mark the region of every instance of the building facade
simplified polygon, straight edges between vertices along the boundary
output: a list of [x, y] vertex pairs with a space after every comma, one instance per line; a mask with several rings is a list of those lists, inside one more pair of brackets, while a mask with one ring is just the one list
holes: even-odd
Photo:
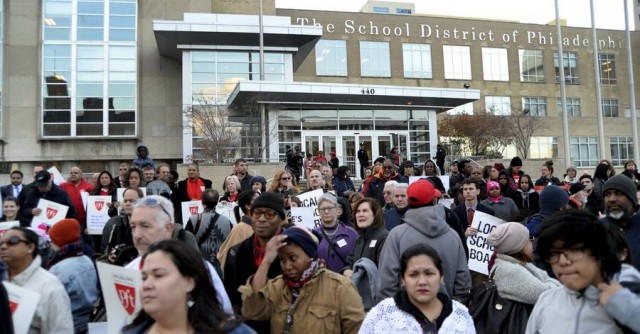
[[[0, 159], [16, 168], [38, 162], [68, 164], [84, 161], [85, 170], [115, 169], [116, 163], [133, 159], [136, 146], [145, 143], [156, 161], [180, 162], [194, 160], [231, 161], [238, 157], [273, 162], [284, 160], [285, 145], [298, 146], [301, 152], [335, 151], [342, 162], [355, 168], [358, 144], [363, 143], [371, 158], [386, 154], [397, 145], [403, 157], [420, 163], [433, 156], [437, 142], [437, 120], [440, 114], [485, 109], [507, 114], [513, 109], [529, 110], [532, 117], [540, 117], [546, 125], [532, 139], [532, 158], [564, 158], [561, 116], [558, 111], [559, 90], [555, 27], [507, 22], [396, 14], [296, 10], [276, 8], [274, 1], [264, 1], [263, 41], [264, 61], [261, 67], [259, 5], [257, 0], [42, 0], [38, 1], [5, 1], [2, 5], [2, 125]], [[562, 29], [572, 163], [585, 167], [595, 165], [602, 149], [617, 165], [632, 156], [625, 32], [598, 29], [599, 61], [593, 64], [590, 29], [566, 27]], [[596, 65], [601, 75], [602, 103], [607, 145], [598, 147], [594, 70]], [[640, 33], [632, 32], [632, 50], [640, 50]], [[636, 74], [640, 66], [636, 56], [633, 64]]]

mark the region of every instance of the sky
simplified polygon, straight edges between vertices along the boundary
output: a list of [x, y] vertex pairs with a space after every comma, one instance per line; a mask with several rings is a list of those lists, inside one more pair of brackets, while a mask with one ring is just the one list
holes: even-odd
[[[389, 2], [415, 3], [417, 14], [438, 15], [516, 21], [527, 23], [546, 24], [555, 19], [555, 0], [449, 0], [445, 1], [437, 0], [407, 0], [403, 1], [385, 0]], [[624, 0], [593, 0], [595, 8], [595, 20], [597, 29], [611, 29], [624, 30]], [[366, 0], [275, 0], [277, 8], [329, 10], [349, 11], [358, 12], [366, 2]], [[591, 27], [590, 0], [558, 0], [560, 4], [559, 10], [561, 19], [567, 19], [567, 26], [586, 27]], [[632, 17], [636, 0], [627, 0], [629, 4], [630, 25], [632, 30], [634, 23]]]

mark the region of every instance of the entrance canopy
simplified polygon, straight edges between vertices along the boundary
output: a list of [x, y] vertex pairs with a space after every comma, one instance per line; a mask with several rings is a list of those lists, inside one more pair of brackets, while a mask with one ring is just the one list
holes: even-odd
[[241, 106], [246, 103], [281, 104], [339, 106], [347, 106], [351, 108], [410, 109], [427, 109], [442, 112], [480, 99], [480, 91], [473, 89], [431, 88], [399, 86], [325, 83], [303, 82], [292, 82], [240, 81], [228, 99], [227, 103], [231, 110], [242, 110]]

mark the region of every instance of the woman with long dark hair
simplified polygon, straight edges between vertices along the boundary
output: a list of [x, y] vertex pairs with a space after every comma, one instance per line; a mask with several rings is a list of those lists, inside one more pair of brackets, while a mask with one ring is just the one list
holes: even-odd
[[177, 240], [164, 240], [151, 245], [141, 261], [143, 282], [141, 295], [142, 309], [133, 322], [122, 330], [123, 334], [148, 333], [252, 333], [252, 330], [224, 312], [219, 305], [216, 292], [210, 280], [208, 271], [196, 250]]

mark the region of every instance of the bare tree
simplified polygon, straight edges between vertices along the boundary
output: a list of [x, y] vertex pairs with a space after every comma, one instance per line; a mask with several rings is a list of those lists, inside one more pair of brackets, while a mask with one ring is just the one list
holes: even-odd
[[438, 125], [438, 132], [440, 136], [451, 138], [451, 142], [467, 147], [472, 155], [494, 156], [509, 142], [511, 133], [509, 129], [510, 123], [506, 117], [497, 115], [490, 111], [482, 110], [478, 110], [471, 114], [446, 115], [439, 120]]
[[191, 121], [185, 126], [190, 128], [196, 140], [196, 145], [202, 152], [202, 159], [209, 161], [222, 162], [227, 155], [230, 147], [236, 146], [239, 136], [238, 129], [229, 121], [229, 112], [226, 106], [218, 104], [203, 97], [200, 97], [193, 101], [196, 103], [185, 108], [185, 116]]
[[532, 136], [537, 131], [545, 128], [540, 117], [530, 115], [529, 110], [521, 110], [517, 111], [512, 111], [512, 114], [507, 118], [511, 124], [510, 128], [511, 130], [510, 134], [512, 138], [512, 141], [516, 148], [519, 156], [525, 159], [529, 157], [529, 152]]

